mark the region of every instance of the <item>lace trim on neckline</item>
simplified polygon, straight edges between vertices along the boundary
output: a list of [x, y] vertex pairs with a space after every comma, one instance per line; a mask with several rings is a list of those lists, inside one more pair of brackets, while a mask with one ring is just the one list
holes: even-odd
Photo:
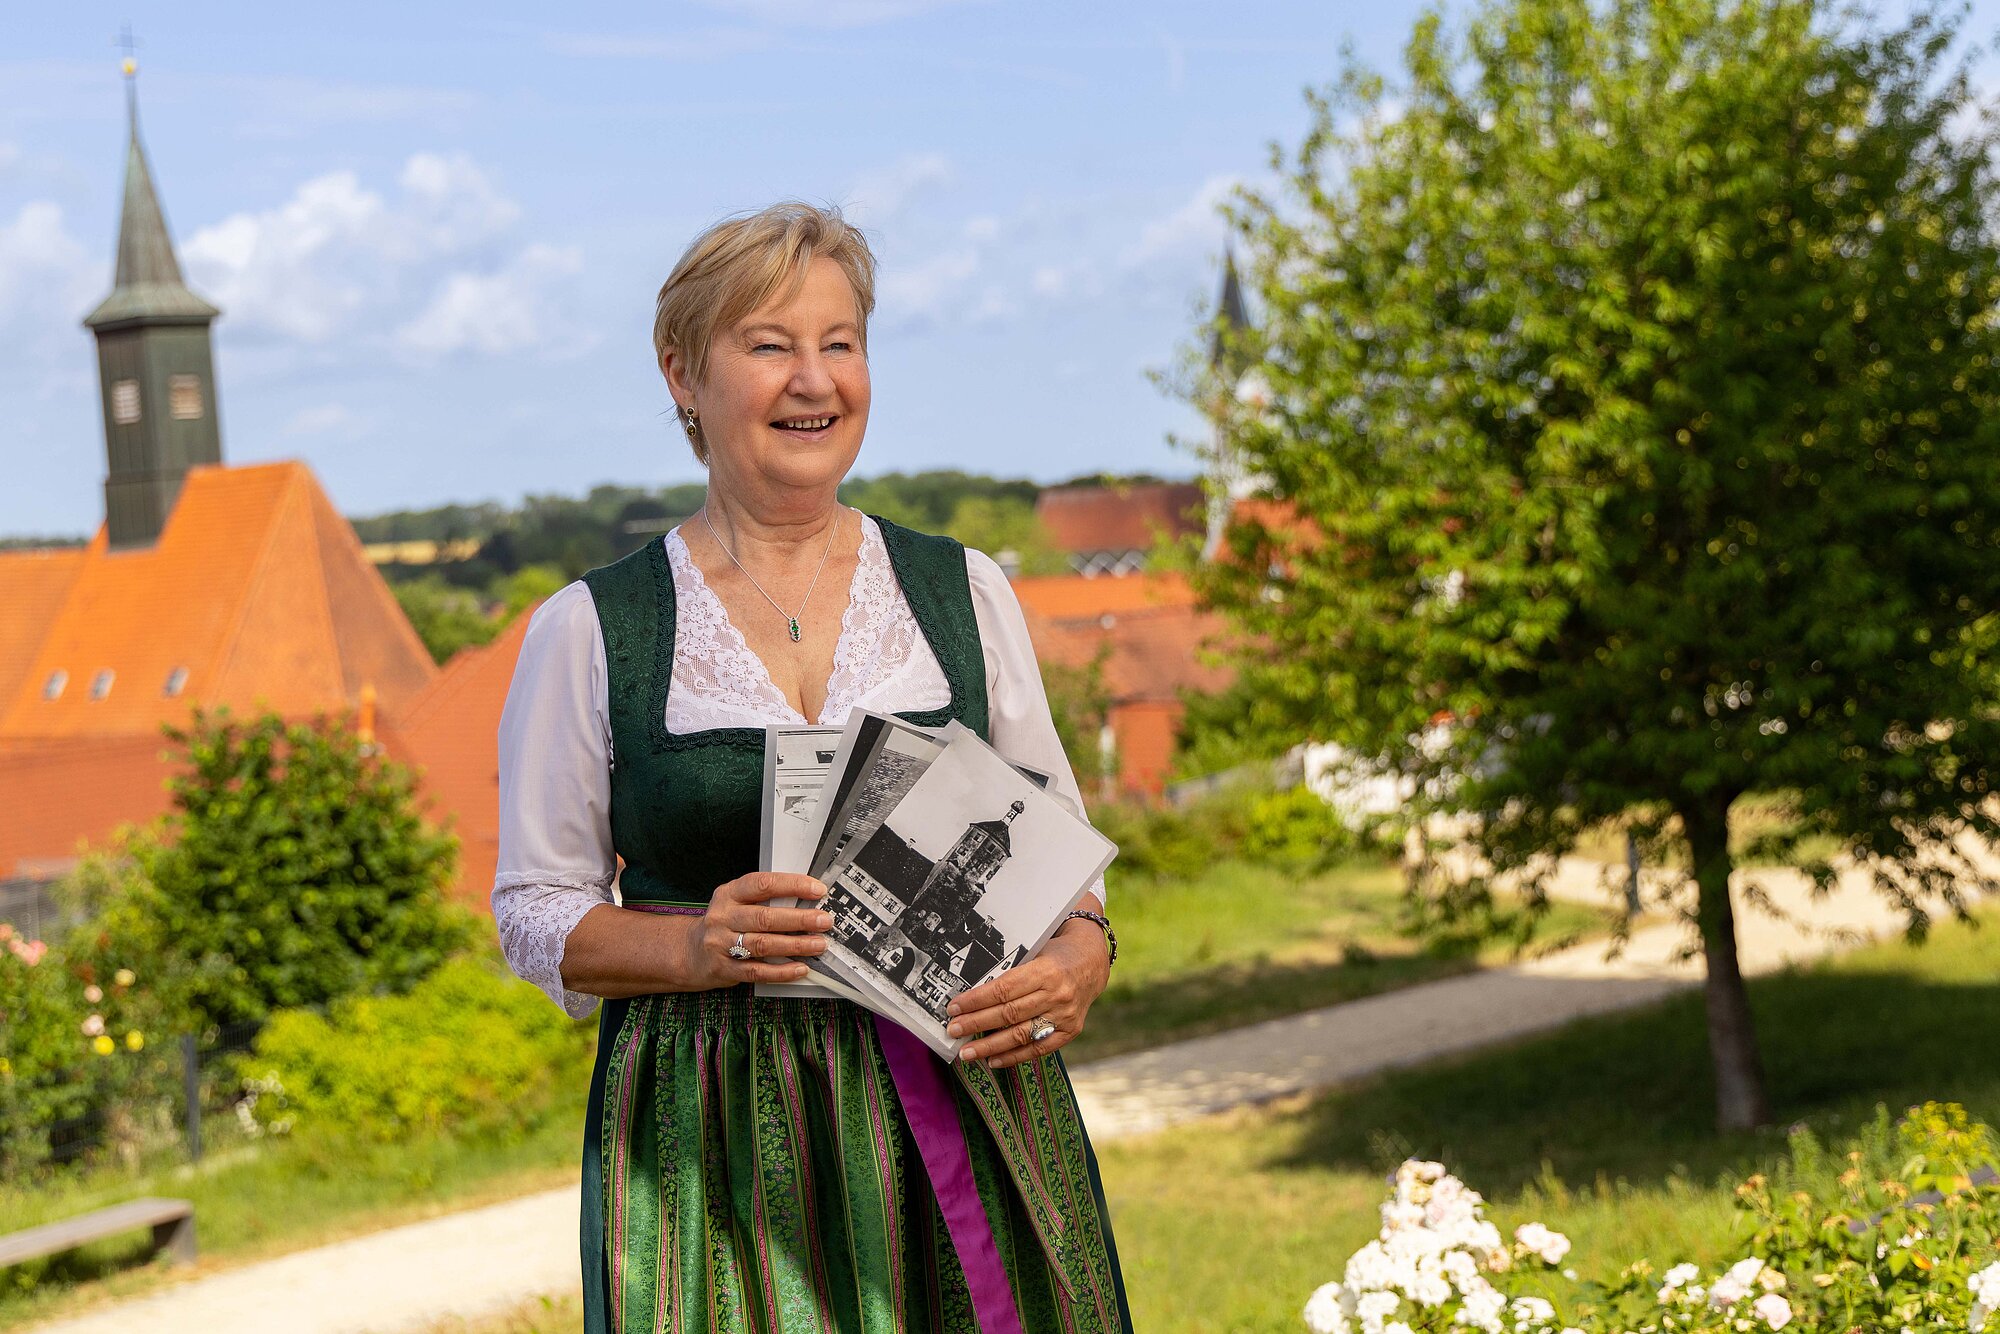
[[[902, 592], [877, 523], [861, 515], [862, 536], [818, 725], [839, 725], [856, 706], [885, 705], [893, 711], [941, 707], [951, 702], [949, 685]], [[663, 720], [669, 734], [683, 734], [725, 727], [808, 722], [779, 689], [693, 561], [678, 528], [661, 539], [674, 582], [676, 609], [673, 665]], [[895, 701], [887, 705], [882, 696], [892, 693]]]

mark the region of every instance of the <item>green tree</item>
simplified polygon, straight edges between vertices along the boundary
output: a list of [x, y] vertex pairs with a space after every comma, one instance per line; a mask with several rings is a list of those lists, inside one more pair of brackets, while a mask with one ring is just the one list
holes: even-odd
[[[392, 584], [392, 590], [401, 608], [434, 660], [442, 665], [462, 649], [491, 642], [505, 622], [488, 615], [477, 593], [471, 590], [453, 587], [434, 575]], [[528, 567], [514, 576], [499, 576], [504, 581], [543, 567]]]
[[[1759, 1051], [1737, 959], [1727, 831], [1731, 806], [1748, 791], [1789, 792], [1796, 818], [1754, 850], [1767, 857], [1831, 835], [1908, 914], [1913, 935], [1993, 882], [1946, 840], [1961, 828], [1990, 840], [2000, 723], [1987, 674], [2000, 598], [2000, 353], [1991, 124], [1977, 118], [1963, 59], [1947, 65], [1959, 20], [1926, 7], [1892, 30], [1805, 0], [1494, 0], [1454, 38], [1434, 11], [1415, 26], [1395, 93], [1350, 57], [1295, 154], [1273, 153], [1283, 186], [1232, 209], [1263, 311], [1262, 326], [1233, 340], [1266, 392], [1188, 386], [1219, 411], [1227, 444], [1304, 522], [1289, 529], [1242, 523], [1204, 585], [1265, 651], [1255, 670], [1311, 733], [1391, 761], [1417, 783], [1412, 815], [1442, 808], [1480, 813], [1475, 843], [1496, 871], [1545, 877], [1536, 857], [1567, 850], [1589, 825], [1625, 818], [1650, 853], [1684, 840], [1692, 867], [1676, 897], [1699, 933], [1719, 1124], [1730, 1129], [1768, 1120]], [[1476, 907], [1488, 880], [1439, 891], [1446, 912]], [[1835, 867], [1797, 855], [1822, 887]]]
[[290, 723], [271, 713], [240, 723], [223, 711], [198, 713], [185, 729], [166, 728], [180, 763], [171, 781], [172, 809], [158, 830], [128, 842], [129, 870], [95, 874], [76, 888], [89, 919], [70, 949], [75, 958], [137, 969], [177, 1020], [198, 1028], [260, 1020], [276, 1009], [321, 1004], [352, 993], [404, 992], [469, 942], [469, 921], [443, 897], [455, 863], [456, 840], [423, 823], [410, 773], [374, 754], [342, 720]]
[[1066, 558], [1054, 548], [1034, 509], [1033, 502], [1015, 497], [970, 495], [958, 499], [947, 522], [937, 529], [964, 544], [996, 558], [1004, 552], [1012, 552], [1022, 575], [1068, 574]]

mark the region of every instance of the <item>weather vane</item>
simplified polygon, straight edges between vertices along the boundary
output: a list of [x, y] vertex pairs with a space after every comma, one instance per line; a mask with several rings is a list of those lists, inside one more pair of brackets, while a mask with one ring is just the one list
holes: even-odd
[[135, 52], [140, 42], [134, 37], [129, 23], [121, 26], [120, 34], [114, 43], [124, 51], [124, 57], [121, 63], [121, 72], [126, 85], [128, 114], [136, 123], [136, 76], [138, 68]]

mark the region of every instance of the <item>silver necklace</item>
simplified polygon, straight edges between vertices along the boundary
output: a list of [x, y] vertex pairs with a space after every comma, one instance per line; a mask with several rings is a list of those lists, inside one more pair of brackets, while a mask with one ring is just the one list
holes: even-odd
[[716, 531], [708, 517], [705, 503], [700, 512], [702, 520], [712, 537], [760, 595], [787, 620], [790, 639], [799, 643], [802, 637], [799, 617], [806, 608], [830, 554], [831, 546], [838, 529], [838, 519], [829, 525], [829, 536], [818, 567], [797, 612], [787, 614], [784, 608], [764, 590]]

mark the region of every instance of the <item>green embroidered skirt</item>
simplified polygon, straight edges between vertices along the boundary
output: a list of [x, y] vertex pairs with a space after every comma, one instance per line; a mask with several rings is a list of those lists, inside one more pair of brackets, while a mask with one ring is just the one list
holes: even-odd
[[[592, 1314], [592, 1329], [772, 1334], [978, 1333], [963, 1273], [902, 1109], [870, 1015], [847, 1001], [752, 997], [747, 987], [720, 991], [641, 997], [624, 1004], [601, 1060], [601, 1104], [592, 1110], [602, 1214], [606, 1311]], [[976, 1184], [1026, 1332], [1129, 1330], [1095, 1159], [1080, 1132], [1068, 1152], [1079, 1159], [1041, 1174], [1058, 1210], [1088, 1236], [1076, 1237], [1105, 1279], [1074, 1298], [1049, 1260], [1004, 1159], [970, 1099], [958, 1091], [956, 1102]], [[1066, 1107], [1074, 1115], [1065, 1074], [1052, 1068]]]

